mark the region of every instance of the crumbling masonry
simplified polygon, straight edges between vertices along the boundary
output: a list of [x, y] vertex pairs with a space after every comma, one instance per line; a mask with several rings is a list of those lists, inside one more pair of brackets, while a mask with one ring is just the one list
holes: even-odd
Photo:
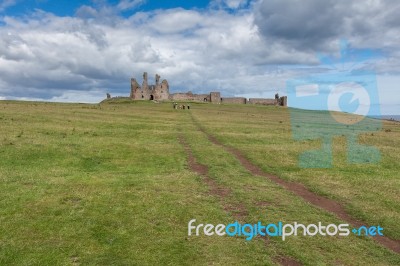
[[160, 77], [157, 73], [155, 77], [156, 85], [148, 85], [148, 77], [146, 71], [143, 75], [143, 82], [141, 88], [134, 77], [131, 80], [131, 92], [130, 97], [135, 100], [157, 100], [161, 101], [164, 100], [168, 100], [170, 95], [169, 92], [169, 87], [168, 82], [164, 79], [160, 84]]
[[235, 97], [225, 98], [221, 97], [220, 92], [211, 92], [208, 94], [193, 94], [193, 92], [169, 94], [169, 88], [168, 81], [164, 79], [160, 84], [160, 77], [157, 73], [155, 76], [156, 85], [149, 85], [148, 80], [147, 71], [143, 75], [143, 79], [142, 86], [139, 85], [135, 78], [131, 78], [131, 89], [130, 98], [134, 100], [151, 100], [162, 101], [166, 100], [177, 101], [194, 101], [216, 103], [218, 104], [223, 103], [248, 104], [276, 105], [283, 106], [287, 106], [287, 97], [285, 96], [281, 97], [277, 94], [275, 95], [275, 99], [257, 98], [251, 98], [249, 99], [241, 97]]

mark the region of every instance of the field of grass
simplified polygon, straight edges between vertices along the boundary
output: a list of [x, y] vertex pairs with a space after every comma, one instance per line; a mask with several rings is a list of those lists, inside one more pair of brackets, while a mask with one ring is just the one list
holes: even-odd
[[[0, 101], [0, 265], [229, 265], [238, 264], [261, 265], [279, 265], [292, 260], [304, 265], [400, 265], [400, 255], [369, 238], [360, 236], [338, 237], [292, 237], [283, 242], [280, 238], [256, 238], [248, 242], [242, 237], [188, 236], [188, 222], [195, 218], [198, 223], [227, 224], [238, 220], [244, 223], [269, 222], [302, 223], [344, 223], [337, 216], [313, 205], [265, 177], [251, 174], [232, 153], [211, 141], [207, 134], [214, 136], [220, 143], [238, 150], [250, 161], [268, 173], [274, 174], [285, 180], [303, 184], [310, 190], [340, 203], [352, 217], [369, 225], [381, 225], [384, 229], [384, 234], [392, 239], [400, 240], [400, 173], [400, 123], [384, 122], [382, 131], [360, 135], [360, 141], [379, 148], [383, 160], [377, 164], [348, 164], [346, 160], [346, 138], [341, 136], [333, 139], [334, 166], [327, 169], [303, 169], [298, 166], [298, 157], [301, 152], [320, 145], [318, 140], [296, 141], [292, 139], [289, 110], [284, 108], [256, 106], [193, 104], [191, 110], [174, 110], [169, 103], [136, 102], [104, 103], [100, 105], [21, 102]], [[191, 169], [188, 159], [189, 149], [196, 161], [207, 168], [207, 175], [201, 175]]]

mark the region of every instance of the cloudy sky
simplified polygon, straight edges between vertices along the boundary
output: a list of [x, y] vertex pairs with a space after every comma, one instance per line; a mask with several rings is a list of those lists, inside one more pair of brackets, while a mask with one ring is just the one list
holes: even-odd
[[[115, 95], [128, 96], [130, 88], [130, 78], [134, 77], [141, 81], [143, 71], [148, 71], [151, 82], [156, 72], [169, 81], [171, 92], [186, 91], [200, 92], [219, 91], [226, 96], [273, 97], [276, 92], [286, 95], [286, 81], [324, 73], [331, 73], [332, 69], [351, 70], [358, 69], [366, 70], [376, 75], [382, 114], [400, 114], [400, 26], [400, 1], [370, 0], [361, 1], [351, 0], [218, 0], [209, 1], [129, 0], [0, 0], [0, 99], [14, 99], [77, 102], [97, 102], [105, 98], [106, 91]], [[341, 45], [345, 41], [350, 53], [341, 53]]]

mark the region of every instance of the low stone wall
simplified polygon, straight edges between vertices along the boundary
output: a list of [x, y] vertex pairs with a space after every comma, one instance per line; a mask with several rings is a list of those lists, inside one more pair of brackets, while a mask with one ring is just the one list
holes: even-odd
[[242, 97], [232, 97], [228, 98], [221, 98], [221, 103], [230, 104], [246, 104], [247, 100], [246, 98]]
[[206, 100], [209, 101], [210, 95], [208, 94], [201, 94], [183, 93], [176, 93], [170, 95], [170, 100], [177, 101], [195, 101], [204, 102], [204, 99], [208, 99]]
[[248, 104], [252, 104], [269, 105], [278, 105], [278, 102], [274, 99], [258, 98], [250, 98], [248, 102]]
[[199, 101], [204, 102], [205, 100], [203, 99], [208, 99], [205, 101], [209, 102], [210, 100], [210, 95], [208, 94], [193, 94], [193, 101]]

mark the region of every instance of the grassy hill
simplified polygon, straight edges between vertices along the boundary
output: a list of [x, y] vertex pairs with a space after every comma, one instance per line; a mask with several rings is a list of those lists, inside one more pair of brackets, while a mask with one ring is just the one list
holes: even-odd
[[388, 241], [400, 243], [400, 173], [400, 123], [385, 121], [381, 131], [360, 135], [360, 142], [378, 147], [383, 160], [377, 164], [348, 164], [346, 160], [346, 137], [340, 135], [333, 140], [333, 167], [326, 169], [307, 169], [298, 167], [298, 157], [301, 152], [322, 145], [318, 139], [297, 141], [292, 139], [289, 108], [256, 106], [192, 104], [190, 110], [173, 110], [172, 104], [145, 102], [104, 103], [100, 105], [17, 102], [0, 101], [0, 265], [31, 265], [206, 265], [215, 264], [286, 265], [400, 265], [400, 254], [386, 245], [367, 237], [351, 235], [347, 237], [297, 236], [283, 241], [279, 238], [256, 238], [248, 242], [242, 237], [188, 236], [188, 222], [195, 218], [197, 223], [228, 224], [237, 220], [244, 223], [270, 222], [301, 223], [350, 223], [382, 226]]

